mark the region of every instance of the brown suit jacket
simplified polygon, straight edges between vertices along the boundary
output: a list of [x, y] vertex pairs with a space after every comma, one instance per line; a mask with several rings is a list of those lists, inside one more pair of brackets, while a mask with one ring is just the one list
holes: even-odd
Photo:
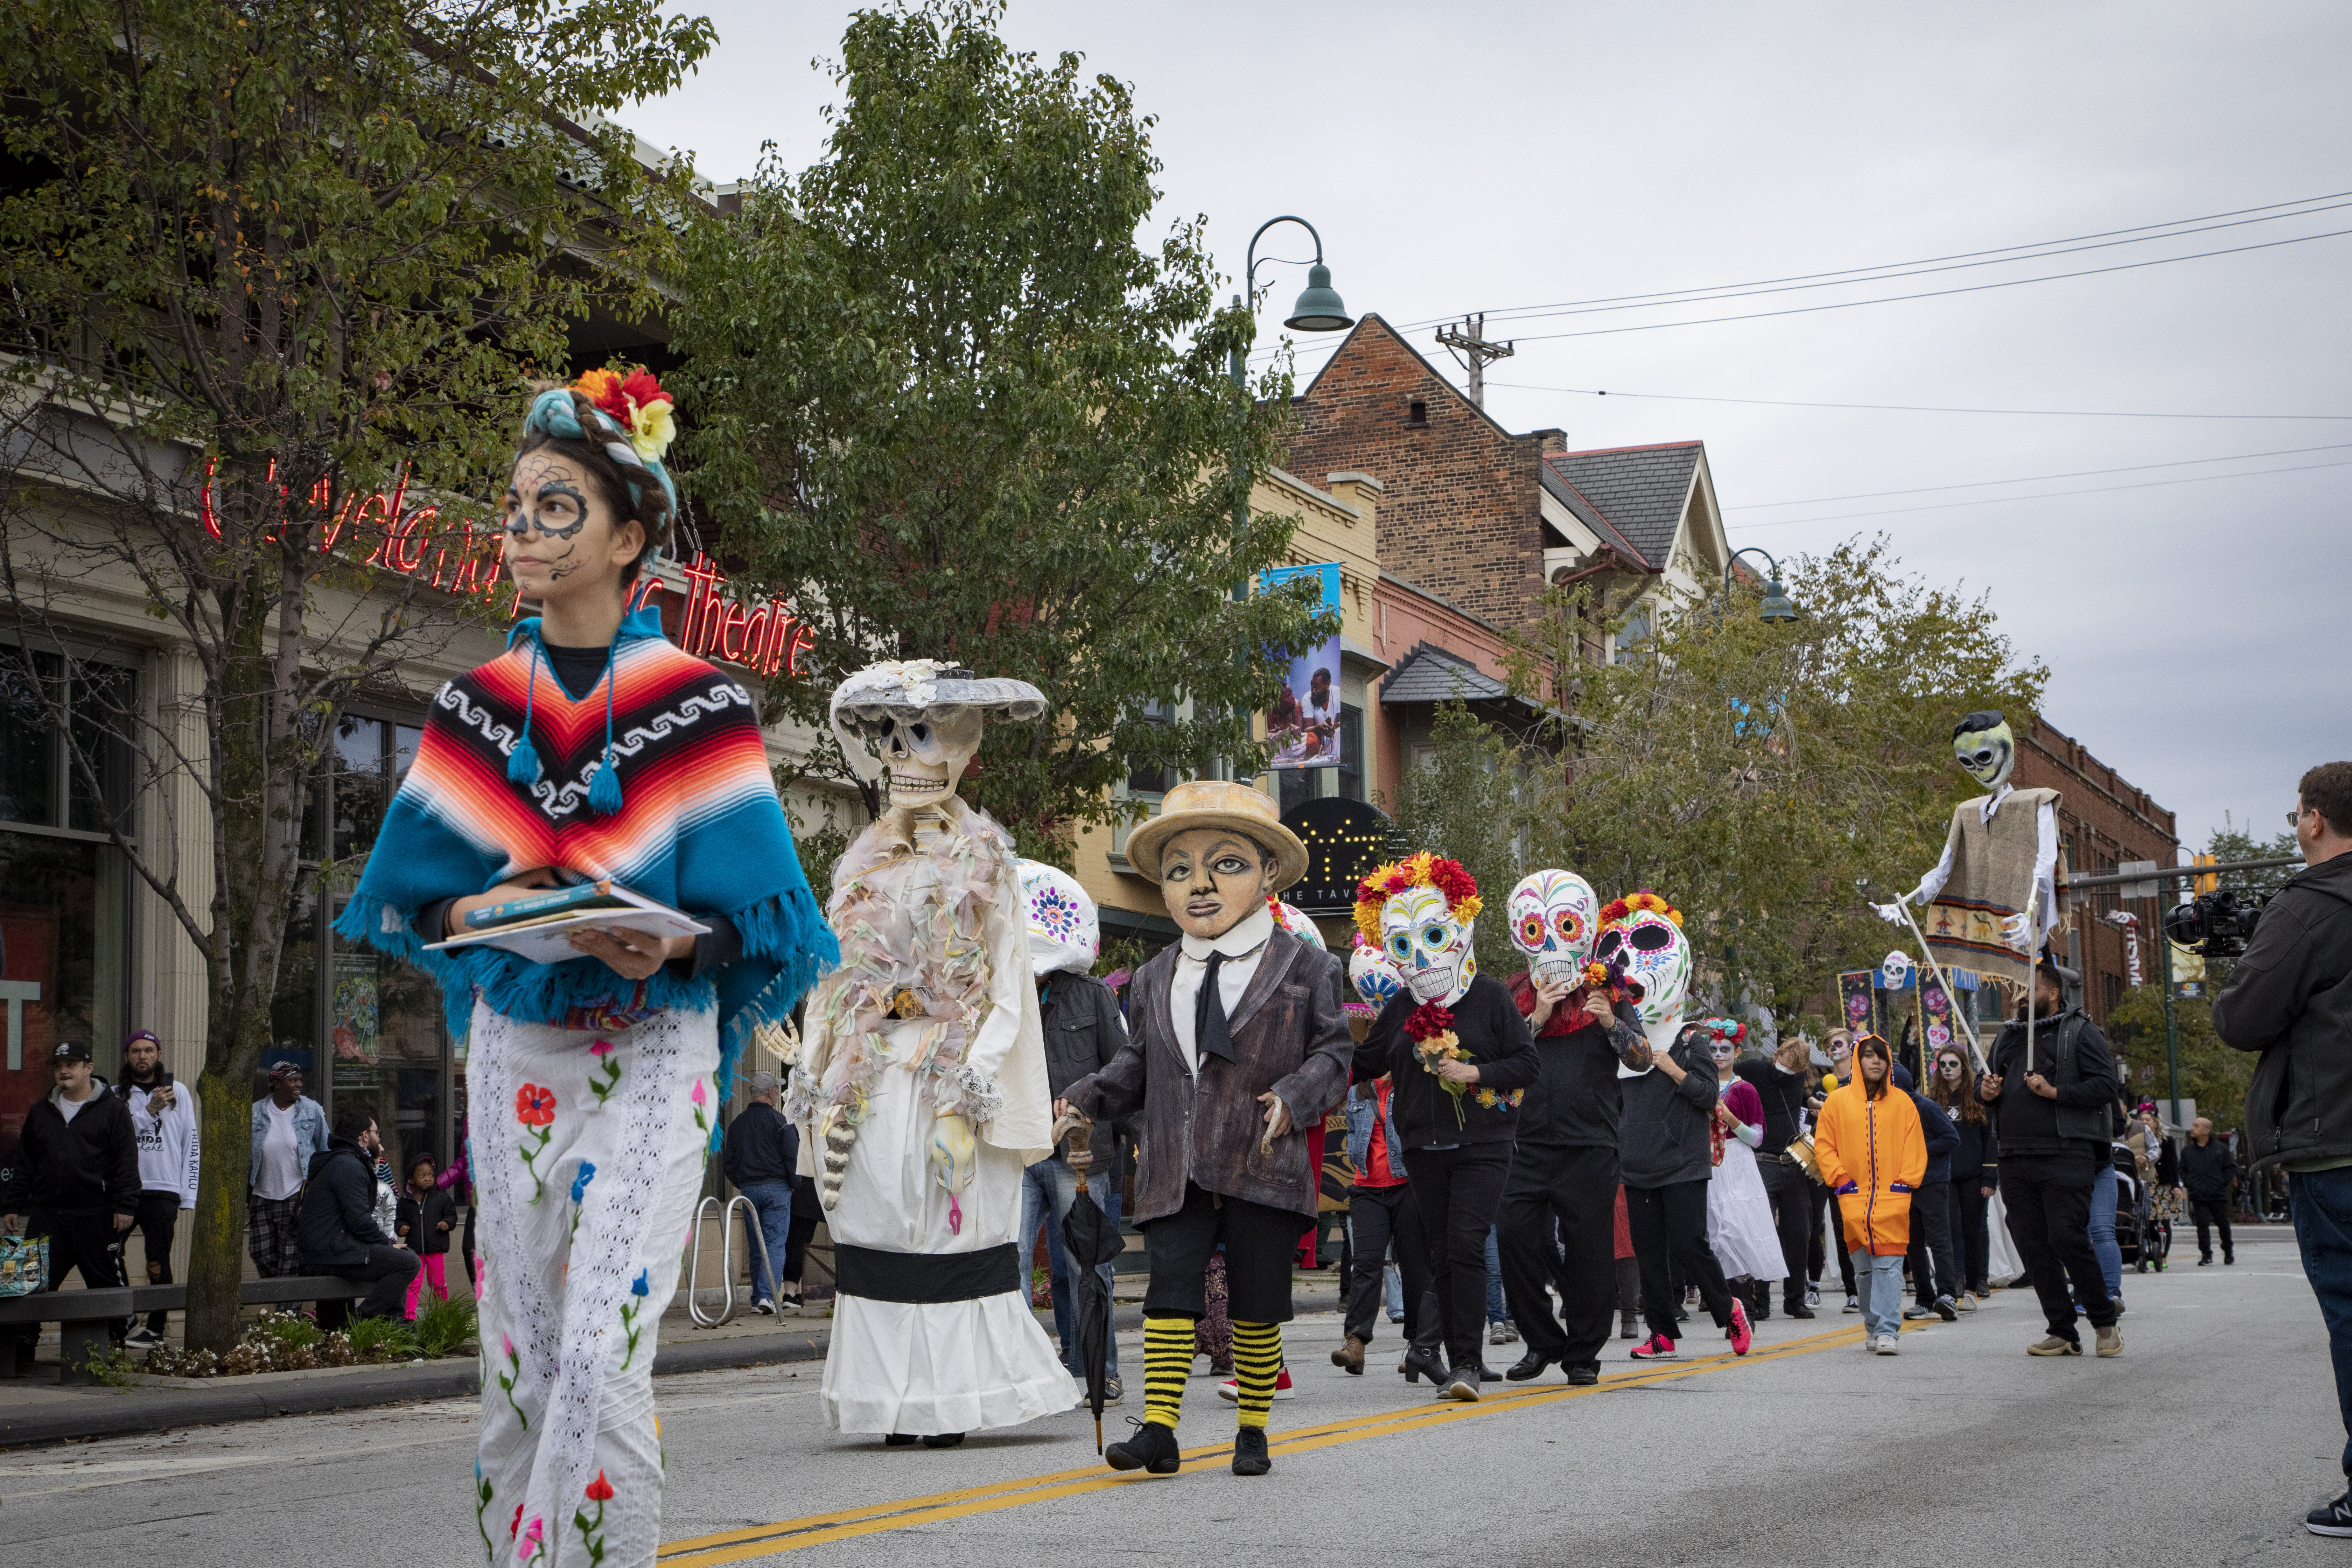
[[[1139, 1224], [1175, 1213], [1183, 1204], [1187, 1185], [1312, 1216], [1318, 1212], [1318, 1173], [1310, 1165], [1306, 1134], [1343, 1098], [1355, 1044], [1328, 977], [1329, 956], [1276, 928], [1228, 1025], [1235, 1059], [1202, 1058], [1197, 1081], [1187, 1069], [1171, 1024], [1169, 992], [1180, 948], [1172, 944], [1139, 969], [1129, 991], [1127, 1043], [1107, 1068], [1070, 1086], [1064, 1097], [1092, 1117], [1139, 1117], [1140, 1161], [1133, 1220]], [[1271, 1089], [1288, 1107], [1293, 1131], [1261, 1152], [1265, 1112], [1255, 1097]]]

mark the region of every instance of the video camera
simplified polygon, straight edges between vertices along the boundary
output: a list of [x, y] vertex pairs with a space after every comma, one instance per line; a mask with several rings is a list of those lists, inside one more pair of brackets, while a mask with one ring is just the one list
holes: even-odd
[[2243, 953], [2259, 921], [2264, 899], [2256, 899], [2227, 888], [2199, 894], [2191, 903], [2177, 905], [2166, 910], [2164, 923], [2167, 934], [2173, 942], [2210, 958], [2234, 958]]

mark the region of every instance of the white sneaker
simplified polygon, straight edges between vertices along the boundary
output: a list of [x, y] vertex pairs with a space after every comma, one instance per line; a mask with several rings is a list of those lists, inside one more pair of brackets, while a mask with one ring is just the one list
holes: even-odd
[[127, 1335], [123, 1342], [126, 1349], [135, 1351], [151, 1350], [164, 1343], [163, 1336], [142, 1324], [132, 1331]]
[[1818, 1309], [1822, 1303], [1822, 1296], [1818, 1284], [1809, 1284], [1806, 1291], [1805, 1300], [1807, 1306]]
[[[1279, 1373], [1272, 1397], [1276, 1401], [1287, 1401], [1296, 1397], [1286, 1363]], [[1218, 1396], [1229, 1402], [1238, 1403], [1238, 1378], [1223, 1380], [1215, 1386]]]
[[1886, 1356], [1894, 1356], [1899, 1353], [1897, 1338], [1894, 1335], [1882, 1335], [1874, 1342], [1872, 1348], [1876, 1354]]
[[1979, 1303], [1974, 1293], [1964, 1293], [1957, 1303], [1958, 1310], [1966, 1312], [1979, 1310]]
[[775, 1308], [772, 1300], [765, 1298], [756, 1300], [752, 1304], [754, 1310], [762, 1315], [774, 1315]]

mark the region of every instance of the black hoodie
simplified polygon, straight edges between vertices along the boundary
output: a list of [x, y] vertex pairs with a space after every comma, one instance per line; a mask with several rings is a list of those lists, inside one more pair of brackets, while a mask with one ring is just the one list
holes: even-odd
[[349, 1138], [332, 1137], [327, 1149], [312, 1157], [297, 1226], [301, 1264], [307, 1268], [329, 1268], [363, 1262], [365, 1247], [394, 1245], [374, 1221], [376, 1185], [373, 1158]]
[[2226, 1044], [2241, 1050], [2262, 1053], [2247, 1093], [2246, 1136], [2254, 1172], [2275, 1163], [2352, 1157], [2352, 858], [2350, 853], [2312, 866], [2290, 879], [2263, 909], [2257, 928], [2211, 1008], [2211, 1025]]
[[93, 1078], [91, 1097], [80, 1103], [69, 1122], [59, 1107], [58, 1089], [36, 1103], [25, 1117], [16, 1153], [0, 1172], [0, 1199], [13, 1212], [23, 1213], [34, 1208], [70, 1215], [114, 1214], [135, 1215], [141, 1185], [135, 1131], [131, 1111], [103, 1080]]

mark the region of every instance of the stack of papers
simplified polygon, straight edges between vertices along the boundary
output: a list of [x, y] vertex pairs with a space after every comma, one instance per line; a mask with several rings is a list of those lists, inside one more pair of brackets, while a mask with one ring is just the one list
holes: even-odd
[[570, 943], [571, 933], [584, 930], [602, 931], [624, 939], [632, 932], [658, 941], [679, 936], [708, 934], [710, 929], [682, 912], [606, 880], [586, 882], [474, 910], [466, 917], [467, 933], [426, 946], [435, 952], [479, 946], [496, 947], [540, 963], [560, 963], [586, 956]]

